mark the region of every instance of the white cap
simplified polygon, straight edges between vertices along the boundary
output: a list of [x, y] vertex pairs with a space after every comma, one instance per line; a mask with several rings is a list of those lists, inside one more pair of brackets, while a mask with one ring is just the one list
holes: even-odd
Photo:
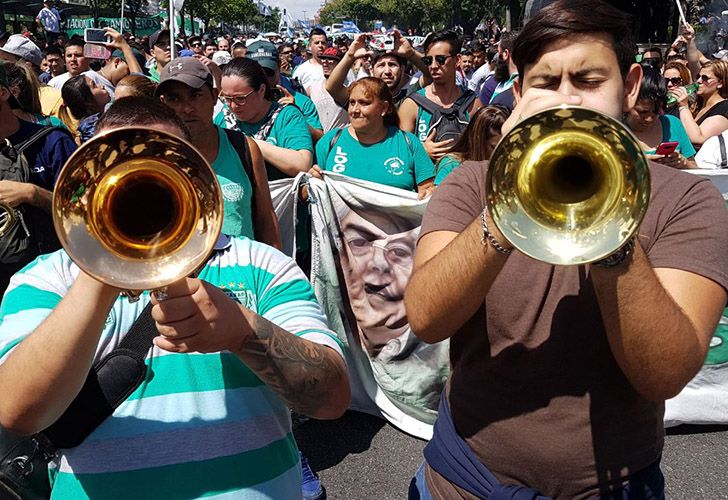
[[213, 54], [212, 59], [215, 64], [219, 66], [225, 65], [231, 61], [232, 57], [230, 53], [226, 51], [222, 50], [221, 51], [217, 51]]

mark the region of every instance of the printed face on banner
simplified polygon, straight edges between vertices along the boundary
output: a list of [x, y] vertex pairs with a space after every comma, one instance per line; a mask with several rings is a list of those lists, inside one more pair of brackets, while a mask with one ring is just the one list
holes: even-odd
[[345, 253], [341, 262], [345, 272], [351, 307], [361, 331], [361, 341], [370, 357], [377, 357], [391, 340], [396, 339], [407, 332], [408, 326], [404, 304], [404, 293], [412, 268], [419, 226], [401, 216], [369, 213], [366, 219], [350, 209], [340, 220], [344, 239]]

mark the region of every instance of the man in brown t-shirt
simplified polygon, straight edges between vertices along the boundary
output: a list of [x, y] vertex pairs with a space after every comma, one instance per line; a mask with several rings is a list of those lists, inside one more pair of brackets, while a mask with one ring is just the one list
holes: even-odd
[[[612, 268], [596, 266], [554, 266], [531, 259], [513, 248], [488, 217], [489, 240], [480, 219], [486, 205], [485, 180], [487, 163], [467, 162], [453, 172], [432, 196], [424, 219], [405, 302], [412, 330], [427, 343], [449, 339], [452, 369], [433, 442], [442, 447], [416, 476], [411, 498], [488, 498], [477, 487], [488, 474], [462, 470], [467, 459], [443, 468], [441, 456], [459, 453], [453, 443], [462, 444], [496, 479], [498, 493], [524, 486], [554, 498], [618, 497], [664, 498], [664, 483], [659, 468], [664, 433], [662, 422], [665, 400], [677, 394], [700, 369], [727, 298], [728, 281], [728, 213], [719, 192], [705, 179], [651, 163], [651, 200], [632, 252], [616, 252], [624, 259]], [[552, 106], [563, 104], [588, 106], [618, 119], [636, 103], [642, 71], [633, 61], [636, 50], [625, 15], [599, 0], [561, 0], [540, 11], [524, 28], [515, 43], [513, 52], [521, 77], [514, 87], [517, 105], [503, 133], [524, 118]], [[438, 439], [438, 426], [443, 420], [443, 404], [455, 438]]]

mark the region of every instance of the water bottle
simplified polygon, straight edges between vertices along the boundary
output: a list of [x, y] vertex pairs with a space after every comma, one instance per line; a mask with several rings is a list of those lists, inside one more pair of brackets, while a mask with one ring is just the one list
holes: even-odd
[[[699, 83], [696, 82], [688, 85], [684, 87], [684, 88], [688, 94], [688, 95], [692, 95], [696, 92], [699, 87]], [[674, 95], [670, 94], [668, 97], [667, 102], [667, 106], [671, 106], [677, 102], [676, 97], [675, 99]]]

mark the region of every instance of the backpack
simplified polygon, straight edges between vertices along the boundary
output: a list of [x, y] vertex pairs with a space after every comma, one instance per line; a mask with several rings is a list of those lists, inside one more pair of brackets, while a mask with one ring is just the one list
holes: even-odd
[[423, 109], [432, 115], [429, 127], [424, 137], [429, 136], [432, 130], [436, 129], [434, 141], [438, 142], [450, 139], [454, 140], [458, 139], [469, 123], [467, 112], [477, 96], [471, 90], [467, 90], [448, 108], [444, 108], [438, 105], [419, 92], [414, 93], [408, 96]]
[[[0, 234], [0, 264], [5, 265], [13, 264], [17, 265], [27, 263], [39, 255], [60, 249], [60, 245], [53, 225], [52, 216], [39, 208], [28, 204], [23, 204], [11, 209], [12, 213], [8, 213], [4, 210], [0, 210], [0, 227], [4, 226], [8, 217], [13, 217], [15, 221]], [[56, 127], [45, 127], [23, 142], [14, 146], [5, 138], [5, 144], [0, 152], [0, 180], [7, 180], [25, 183], [29, 183], [29, 167], [28, 162], [23, 153], [27, 148], [45, 137], [54, 130], [61, 130]]]

